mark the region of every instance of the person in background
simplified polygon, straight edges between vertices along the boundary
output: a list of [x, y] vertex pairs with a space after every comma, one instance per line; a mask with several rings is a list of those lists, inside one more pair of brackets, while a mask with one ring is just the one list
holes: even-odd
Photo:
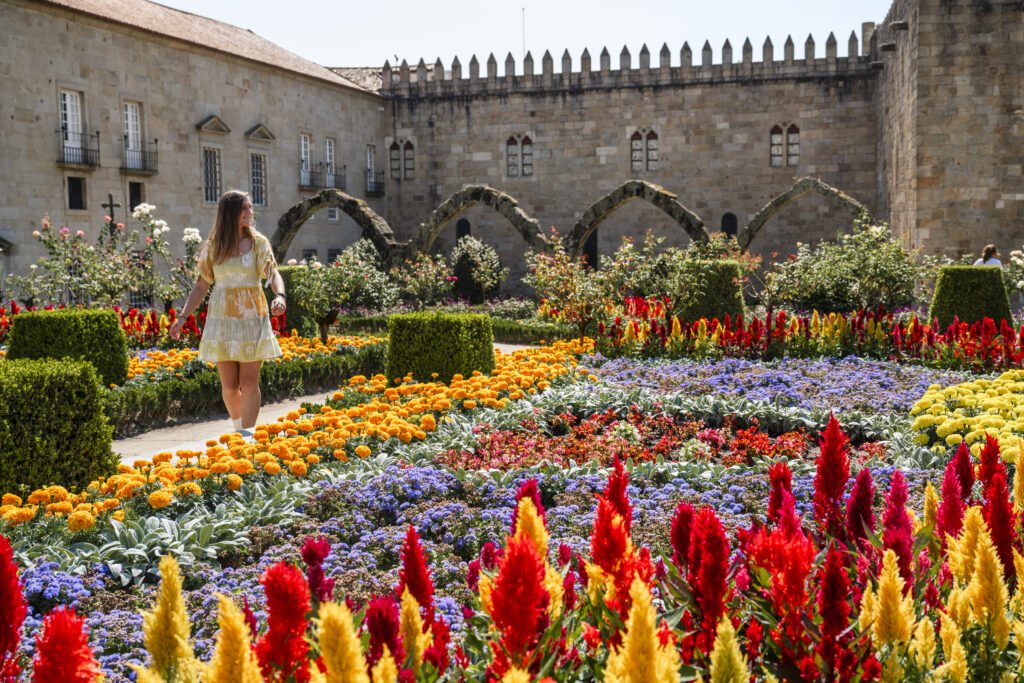
[[216, 364], [222, 388], [222, 397], [236, 431], [248, 437], [256, 423], [261, 403], [259, 380], [262, 361], [283, 355], [272, 329], [261, 281], [266, 278], [275, 296], [268, 309], [274, 316], [283, 314], [286, 306], [284, 286], [268, 239], [252, 227], [253, 213], [251, 200], [247, 193], [229, 189], [220, 199], [213, 228], [200, 252], [197, 263], [198, 277], [180, 314], [169, 330], [171, 338], [178, 339], [185, 321], [200, 305], [210, 287], [214, 286], [199, 347], [198, 359]]
[[974, 266], [994, 266], [1001, 267], [1001, 262], [997, 257], [999, 254], [997, 248], [994, 244], [987, 244], [983, 250], [982, 257], [975, 261]]

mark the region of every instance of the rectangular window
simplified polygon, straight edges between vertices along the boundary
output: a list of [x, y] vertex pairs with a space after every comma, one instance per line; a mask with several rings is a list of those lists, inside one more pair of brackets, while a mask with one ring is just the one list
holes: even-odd
[[134, 211], [135, 208], [144, 201], [144, 187], [142, 182], [129, 182], [129, 211]]
[[328, 207], [327, 212], [327, 220], [332, 221], [337, 221], [339, 218], [339, 212], [337, 207]]
[[68, 203], [68, 210], [86, 210], [85, 178], [79, 177], [67, 177]]
[[519, 163], [518, 154], [519, 148], [518, 141], [511, 137], [506, 144], [507, 177], [518, 177], [519, 173]]
[[397, 142], [391, 144], [389, 152], [389, 162], [391, 179], [396, 180], [401, 180], [401, 151]]
[[328, 188], [335, 188], [335, 140], [332, 138], [325, 138], [324, 156], [325, 172], [324, 186]]
[[783, 134], [780, 132], [773, 132], [770, 136], [770, 163], [772, 167], [779, 167], [783, 166]]
[[800, 149], [800, 136], [799, 132], [787, 132], [787, 166], [799, 166]]
[[372, 145], [368, 145], [366, 149], [366, 168], [368, 173], [371, 177], [375, 170], [375, 147]]
[[338, 248], [332, 248], [328, 250], [328, 264], [334, 263], [334, 262], [341, 254], [343, 250]]
[[650, 134], [647, 139], [647, 171], [653, 171], [657, 170], [659, 157], [658, 152], [658, 139]]
[[307, 186], [311, 184], [310, 169], [311, 171], [311, 137], [307, 134], [300, 134], [300, 185]]
[[267, 166], [266, 155], [253, 152], [250, 156], [250, 192], [253, 205], [264, 208], [267, 204], [267, 185], [266, 172]]
[[204, 147], [202, 151], [203, 177], [204, 201], [208, 203], [217, 203], [221, 193], [221, 165], [220, 150], [215, 148]]
[[63, 160], [72, 163], [85, 163], [82, 115], [81, 92], [69, 90], [60, 90], [60, 106], [61, 126], [63, 145]]
[[123, 134], [125, 159], [124, 163], [126, 168], [135, 169], [143, 168], [141, 118], [141, 105], [137, 102], [123, 102]]
[[532, 141], [525, 137], [522, 142], [522, 150], [521, 154], [522, 162], [522, 176], [533, 176], [533, 160]]
[[638, 133], [631, 138], [631, 171], [636, 172], [642, 171], [644, 167], [644, 158], [643, 139]]
[[404, 179], [409, 180], [414, 179], [415, 173], [415, 167], [414, 148], [411, 142], [407, 142], [404, 149]]
[[302, 250], [302, 257], [306, 262], [308, 264], [314, 261], [318, 261], [318, 250], [314, 248], [307, 248]]

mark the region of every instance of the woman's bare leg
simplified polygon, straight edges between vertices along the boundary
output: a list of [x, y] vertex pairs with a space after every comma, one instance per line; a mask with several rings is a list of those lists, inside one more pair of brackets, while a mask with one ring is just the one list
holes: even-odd
[[256, 425], [261, 404], [261, 394], [259, 383], [262, 361], [239, 363], [239, 386], [241, 402], [241, 410], [242, 428], [250, 430]]
[[242, 414], [242, 403], [240, 389], [240, 363], [232, 361], [221, 361], [216, 364], [222, 388], [222, 395], [224, 403], [232, 420], [238, 419]]

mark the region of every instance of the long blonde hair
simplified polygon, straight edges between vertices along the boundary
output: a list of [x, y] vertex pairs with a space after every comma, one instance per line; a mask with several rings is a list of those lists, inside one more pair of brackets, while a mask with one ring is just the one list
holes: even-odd
[[[244, 200], [249, 197], [248, 193], [237, 190], [228, 190], [221, 197], [219, 201], [215, 221], [208, 238], [208, 247], [211, 251], [212, 261], [219, 264], [230, 254], [237, 252], [240, 239], [240, 233], [238, 229], [244, 207]], [[251, 226], [243, 226], [247, 237], [254, 240], [255, 236]]]

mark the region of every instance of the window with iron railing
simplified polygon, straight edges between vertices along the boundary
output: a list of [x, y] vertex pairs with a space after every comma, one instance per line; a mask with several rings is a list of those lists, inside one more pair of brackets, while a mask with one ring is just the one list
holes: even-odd
[[220, 149], [209, 147], [203, 147], [202, 152], [203, 192], [204, 202], [211, 203], [218, 203], [221, 192], [221, 164]]
[[250, 193], [253, 206], [264, 207], [267, 205], [267, 158], [265, 154], [255, 153], [250, 153]]

